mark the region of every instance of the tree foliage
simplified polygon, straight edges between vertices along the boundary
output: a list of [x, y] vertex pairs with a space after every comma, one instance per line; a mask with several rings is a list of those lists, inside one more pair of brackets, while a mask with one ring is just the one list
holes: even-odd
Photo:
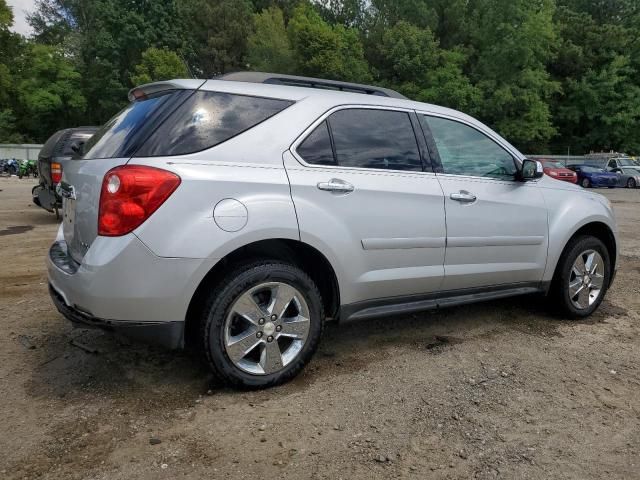
[[0, 141], [42, 141], [56, 129], [81, 124], [101, 124], [126, 103], [126, 92], [138, 83], [193, 75], [205, 79], [222, 73], [246, 69], [279, 72], [378, 84], [399, 90], [410, 98], [455, 108], [476, 116], [527, 152], [582, 152], [609, 149], [640, 153], [640, 4], [637, 0], [93, 0], [38, 0], [29, 20], [34, 32], [28, 39], [10, 31], [14, 16], [4, 0], [0, 0]]

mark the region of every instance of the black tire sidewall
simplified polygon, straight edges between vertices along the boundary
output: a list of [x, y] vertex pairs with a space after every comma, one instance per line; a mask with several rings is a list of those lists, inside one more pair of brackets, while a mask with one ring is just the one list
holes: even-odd
[[628, 180], [627, 184], [627, 188], [634, 188], [636, 187], [635, 180], [631, 178], [631, 179]]
[[589, 188], [590, 186], [590, 181], [586, 178], [581, 181], [581, 186], [584, 188]]
[[[264, 262], [245, 266], [228, 275], [212, 293], [204, 314], [201, 332], [202, 349], [208, 363], [214, 374], [226, 383], [238, 388], [254, 389], [265, 388], [284, 383], [296, 376], [309, 361], [317, 349], [322, 333], [324, 316], [322, 300], [315, 284], [306, 273], [294, 266], [280, 262]], [[303, 295], [309, 309], [310, 328], [306, 343], [296, 359], [279, 372], [268, 375], [254, 375], [243, 371], [233, 364], [226, 352], [224, 344], [224, 331], [225, 321], [230, 308], [239, 296], [256, 285], [271, 281], [279, 281], [291, 285]]]
[[[610, 256], [607, 248], [602, 241], [595, 237], [591, 236], [583, 236], [575, 239], [568, 245], [562, 255], [560, 264], [556, 273], [556, 277], [552, 286], [553, 293], [563, 313], [567, 315], [571, 318], [585, 318], [592, 314], [600, 305], [607, 291], [611, 276], [611, 269]], [[569, 294], [569, 280], [572, 268], [577, 256], [588, 250], [596, 250], [603, 258], [605, 271], [603, 285], [599, 297], [589, 308], [582, 310], [576, 308], [571, 301]]]

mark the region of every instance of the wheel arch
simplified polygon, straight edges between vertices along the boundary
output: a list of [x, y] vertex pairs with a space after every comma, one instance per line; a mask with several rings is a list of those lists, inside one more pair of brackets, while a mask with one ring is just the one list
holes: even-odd
[[279, 260], [294, 264], [303, 270], [313, 279], [321, 293], [326, 317], [337, 317], [340, 305], [340, 288], [335, 270], [325, 255], [313, 246], [297, 240], [279, 238], [254, 241], [238, 248], [229, 253], [222, 258], [211, 268], [198, 285], [190, 301], [186, 316], [185, 333], [185, 345], [193, 345], [197, 335], [199, 322], [202, 314], [202, 309], [208, 292], [221, 282], [225, 274], [236, 265], [262, 259]]
[[615, 267], [617, 260], [617, 239], [612, 229], [605, 223], [601, 221], [592, 221], [578, 227], [569, 237], [564, 244], [561, 254], [556, 258], [553, 273], [552, 281], [556, 278], [557, 272], [560, 262], [573, 240], [581, 236], [592, 236], [602, 241], [607, 248], [610, 259], [611, 275], [609, 285], [613, 282]]

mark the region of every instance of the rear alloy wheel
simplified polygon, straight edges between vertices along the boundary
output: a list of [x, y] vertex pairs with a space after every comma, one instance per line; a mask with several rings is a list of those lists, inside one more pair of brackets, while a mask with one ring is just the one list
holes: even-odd
[[627, 188], [636, 188], [636, 183], [635, 179], [631, 178], [629, 178], [627, 182]]
[[609, 256], [607, 248], [598, 238], [590, 236], [576, 238], [568, 245], [563, 254], [554, 279], [551, 291], [563, 312], [572, 318], [583, 318], [592, 314], [601, 303], [610, 281], [611, 270]]
[[211, 295], [202, 325], [202, 336], [205, 356], [212, 370], [220, 379], [236, 387], [253, 388], [263, 388], [283, 383], [294, 377], [310, 359], [317, 348], [322, 330], [323, 318], [322, 302], [317, 288], [311, 279], [301, 270], [294, 266], [277, 261], [246, 266], [230, 274]]
[[589, 188], [591, 184], [588, 178], [584, 178], [581, 182], [581, 184], [583, 188]]

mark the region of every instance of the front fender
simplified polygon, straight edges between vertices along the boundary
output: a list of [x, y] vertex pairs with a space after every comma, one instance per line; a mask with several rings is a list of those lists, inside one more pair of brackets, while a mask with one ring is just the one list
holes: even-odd
[[[590, 224], [602, 224], [606, 226], [615, 238], [616, 248], [618, 244], [617, 229], [614, 215], [609, 203], [602, 195], [583, 191], [576, 191], [572, 189], [542, 187], [543, 195], [549, 210], [548, 220], [549, 228], [549, 247], [546, 267], [543, 277], [544, 282], [551, 282], [557, 265], [564, 249], [571, 238], [581, 229]], [[617, 252], [613, 252], [612, 258], [617, 259]]]

